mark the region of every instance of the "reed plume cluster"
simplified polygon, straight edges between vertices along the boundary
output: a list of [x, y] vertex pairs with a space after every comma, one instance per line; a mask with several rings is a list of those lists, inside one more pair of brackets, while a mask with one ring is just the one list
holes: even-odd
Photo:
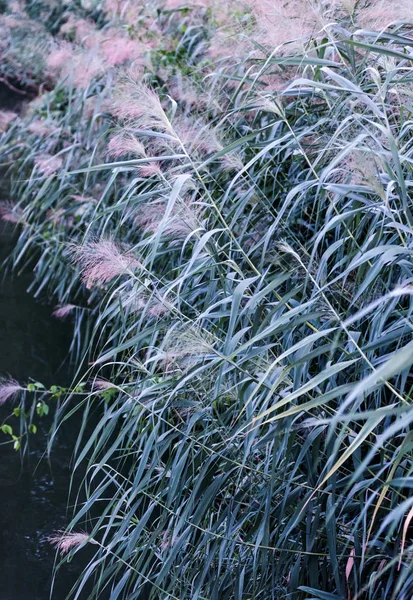
[[[0, 162], [8, 165], [13, 183], [9, 200], [1, 205], [0, 216], [16, 225], [19, 239], [9, 263], [17, 270], [25, 263], [35, 266], [31, 292], [53, 301], [55, 316], [73, 322], [73, 356], [90, 391], [75, 407], [71, 395], [59, 406], [52, 425], [55, 430], [68, 415], [81, 419], [75, 466], [87, 474], [67, 530], [50, 538], [60, 553], [85, 555], [84, 570], [72, 597], [90, 580], [96, 599], [108, 589], [114, 598], [255, 599], [407, 600], [413, 596], [412, 472], [413, 306], [412, 96], [413, 27], [409, 2], [354, 2], [350, 0], [250, 0], [246, 2], [105, 0], [62, 8], [56, 30], [56, 13], [9, 6], [0, 20], [33, 21], [48, 34], [42, 73], [48, 85], [27, 107], [24, 115], [0, 114]], [[0, 403], [16, 399], [21, 387], [12, 380], [1, 380]], [[84, 521], [89, 534], [78, 533]]]

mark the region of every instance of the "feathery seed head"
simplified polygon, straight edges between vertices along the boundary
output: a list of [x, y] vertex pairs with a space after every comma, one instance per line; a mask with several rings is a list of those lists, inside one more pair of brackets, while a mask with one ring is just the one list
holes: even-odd
[[171, 134], [173, 134], [173, 130], [164, 110], [157, 94], [147, 85], [136, 79], [136, 75], [131, 74], [121, 83], [113, 108], [114, 114], [121, 120], [134, 122], [140, 128], [148, 130], [155, 130]]
[[115, 388], [114, 384], [106, 380], [97, 378], [92, 383], [93, 390], [100, 391], [102, 391]]
[[144, 65], [144, 58], [147, 47], [138, 41], [132, 39], [128, 39], [123, 36], [115, 35], [104, 39], [102, 43], [102, 52], [107, 64], [113, 67], [123, 64], [126, 62], [133, 62], [135, 66], [138, 65]]
[[189, 80], [178, 76], [176, 76], [171, 83], [170, 88], [170, 94], [175, 100], [189, 108], [194, 108], [201, 109], [206, 107], [208, 103], [204, 94], [195, 88]]
[[322, 14], [323, 4], [315, 0], [292, 0], [288, 2], [274, 2], [271, 0], [248, 0], [248, 3], [251, 7], [256, 17], [258, 26], [258, 32], [261, 42], [273, 48], [278, 48], [289, 42], [294, 42], [295, 46], [305, 42], [313, 35], [318, 33], [323, 28]]
[[5, 221], [12, 223], [23, 223], [23, 212], [22, 208], [16, 205], [9, 201], [5, 201], [0, 203], [0, 218]]
[[39, 137], [43, 137], [48, 136], [57, 132], [61, 130], [53, 123], [43, 120], [36, 119], [29, 124], [27, 128], [29, 132], [39, 136]]
[[74, 49], [71, 44], [64, 43], [52, 49], [47, 58], [46, 64], [49, 69], [53, 72], [59, 72], [62, 68], [73, 60], [74, 56]]
[[177, 201], [164, 223], [167, 207], [167, 203], [162, 199], [151, 203], [143, 204], [134, 220], [135, 224], [147, 232], [152, 233], [156, 233], [161, 226], [164, 234], [176, 239], [180, 239], [185, 238], [201, 226], [198, 212], [193, 203], [188, 200]]
[[123, 253], [112, 239], [103, 239], [98, 241], [89, 241], [84, 243], [80, 248], [76, 248], [72, 253], [74, 257], [74, 261], [79, 264], [82, 272], [81, 279], [88, 289], [96, 285], [103, 285], [115, 278], [142, 266], [136, 258], [129, 253]]
[[139, 175], [144, 178], [149, 177], [155, 176], [159, 177], [163, 174], [162, 173], [161, 167], [159, 162], [152, 161], [145, 165], [140, 165], [138, 168]]
[[164, 365], [168, 368], [176, 364], [183, 366], [190, 366], [197, 362], [205, 356], [214, 352], [214, 340], [211, 334], [205, 331], [202, 331], [195, 326], [178, 329], [171, 329], [166, 338], [164, 344], [164, 355], [162, 361]]
[[72, 313], [76, 307], [76, 305], [70, 304], [59, 304], [55, 309], [52, 314], [54, 316], [58, 318], [64, 318]]
[[62, 168], [63, 160], [61, 156], [54, 156], [46, 153], [37, 155], [34, 162], [38, 169], [41, 173], [47, 176], [51, 176]]
[[119, 158], [127, 154], [135, 154], [139, 156], [145, 156], [145, 149], [142, 143], [131, 134], [124, 132], [120, 132], [113, 135], [110, 140], [107, 149], [108, 156], [115, 158]]
[[15, 112], [11, 111], [1, 110], [0, 113], [0, 133], [5, 132], [10, 124], [15, 120], [16, 120], [18, 116]]
[[124, 308], [131, 312], [142, 312], [146, 315], [154, 317], [161, 317], [173, 310], [173, 304], [168, 299], [164, 297], [157, 291], [150, 293], [145, 291], [137, 293], [134, 291], [125, 293], [123, 292], [121, 297]]
[[49, 537], [48, 540], [62, 555], [67, 554], [71, 549], [80, 547], [88, 542], [94, 543], [85, 532], [71, 532], [67, 533], [61, 532], [57, 532], [56, 535]]
[[389, 26], [391, 23], [400, 21], [412, 24], [413, 20], [412, 4], [410, 0], [397, 0], [397, 2], [391, 2], [388, 0], [377, 0], [373, 3], [364, 2], [358, 13], [358, 20], [361, 26], [375, 30], [381, 30]]
[[24, 389], [15, 379], [11, 378], [0, 378], [0, 405], [4, 404], [8, 400], [13, 397]]

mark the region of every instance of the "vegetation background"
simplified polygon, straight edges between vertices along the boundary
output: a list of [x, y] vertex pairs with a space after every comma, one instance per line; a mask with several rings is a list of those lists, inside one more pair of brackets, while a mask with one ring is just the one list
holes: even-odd
[[210, 600], [280, 599], [407, 600], [413, 596], [412, 329], [413, 290], [412, 113], [413, 12], [410, 1], [304, 0], [147, 0], [0, 1], [0, 79], [27, 99], [24, 112], [0, 111], [0, 161], [13, 181], [9, 198], [1, 204], [1, 217], [18, 227], [18, 242], [7, 264], [17, 272], [29, 265], [35, 275], [29, 292], [56, 304], [55, 315], [73, 323], [72, 358], [79, 367], [72, 388], [2, 379], [0, 402], [10, 405], [11, 414], [1, 432], [23, 453], [39, 419], [50, 419], [50, 449], [62, 423], [77, 416], [80, 426], [72, 467], [87, 470], [66, 532], [49, 532], [65, 562], [87, 544], [94, 553], [69, 597], [77, 599], [87, 583], [93, 586], [92, 598]]

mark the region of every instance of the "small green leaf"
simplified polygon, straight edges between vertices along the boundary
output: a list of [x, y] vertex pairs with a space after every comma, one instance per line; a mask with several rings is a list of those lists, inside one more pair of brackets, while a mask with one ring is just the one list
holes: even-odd
[[7, 424], [3, 424], [1, 428], [1, 429], [4, 433], [9, 435], [13, 435], [13, 430], [11, 426]]

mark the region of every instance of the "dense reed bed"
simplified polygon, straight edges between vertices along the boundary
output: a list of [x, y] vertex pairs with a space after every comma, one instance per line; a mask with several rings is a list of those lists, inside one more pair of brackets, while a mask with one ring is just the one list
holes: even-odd
[[[3, 381], [0, 402], [8, 402], [21, 421], [21, 435], [4, 431], [23, 450], [38, 418], [52, 410], [51, 443], [63, 420], [82, 415], [73, 468], [87, 464], [87, 478], [66, 533], [50, 533], [64, 560], [90, 543], [93, 555], [71, 596], [78, 599], [87, 580], [94, 583], [94, 599], [107, 592], [111, 599], [265, 600], [294, 599], [408, 600], [413, 595], [412, 401], [413, 327], [412, 78], [413, 41], [410, 3], [332, 1], [166, 2], [89, 1], [62, 5], [7, 2], [0, 25], [11, 30], [2, 68], [6, 79], [13, 64], [15, 38], [32, 40], [18, 77], [23, 90], [39, 90], [22, 117], [1, 114], [0, 157], [13, 179], [10, 200], [2, 203], [2, 217], [17, 224], [20, 236], [8, 266], [18, 271], [26, 264], [35, 270], [31, 293], [54, 300], [56, 317], [73, 320], [72, 353], [80, 368], [72, 390], [42, 388], [40, 383]], [[92, 415], [97, 424], [92, 435], [84, 435]]]

